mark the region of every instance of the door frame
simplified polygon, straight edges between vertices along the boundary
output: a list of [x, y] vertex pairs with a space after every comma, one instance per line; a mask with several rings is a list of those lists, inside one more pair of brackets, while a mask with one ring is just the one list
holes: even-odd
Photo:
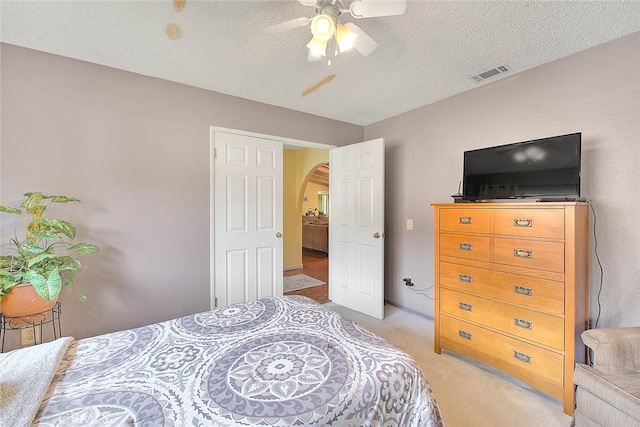
[[209, 222], [210, 232], [210, 256], [209, 260], [210, 266], [210, 309], [216, 308], [215, 281], [215, 200], [214, 194], [215, 186], [215, 132], [221, 132], [265, 139], [267, 139], [281, 142], [284, 150], [288, 147], [305, 148], [310, 148], [328, 151], [338, 147], [333, 145], [309, 141], [271, 135], [241, 130], [215, 126], [210, 126], [209, 156], [210, 170], [209, 190], [210, 206], [210, 218]]

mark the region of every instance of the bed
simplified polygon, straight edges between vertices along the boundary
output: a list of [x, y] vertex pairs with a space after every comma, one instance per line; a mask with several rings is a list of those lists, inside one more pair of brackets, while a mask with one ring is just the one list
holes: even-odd
[[[67, 338], [5, 354], [0, 381], [6, 391], [13, 388], [4, 369], [20, 362], [29, 378], [36, 376], [27, 364], [35, 363], [38, 369], [51, 362], [46, 374], [38, 371], [37, 378], [47, 378], [39, 393], [33, 390], [34, 384], [28, 384], [27, 396], [44, 395], [30, 410], [20, 409], [18, 415], [0, 413], [0, 419], [17, 421], [15, 425], [29, 425], [35, 414], [34, 425], [45, 426], [89, 425], [112, 426], [239, 426], [254, 425], [277, 426], [289, 425], [388, 426], [439, 426], [443, 424], [434, 396], [419, 367], [409, 355], [351, 321], [305, 297], [291, 296], [263, 299], [231, 306], [143, 327], [75, 341]], [[14, 390], [9, 394], [19, 400], [20, 391]], [[33, 363], [26, 352], [36, 352]], [[12, 409], [0, 403], [0, 410]]]

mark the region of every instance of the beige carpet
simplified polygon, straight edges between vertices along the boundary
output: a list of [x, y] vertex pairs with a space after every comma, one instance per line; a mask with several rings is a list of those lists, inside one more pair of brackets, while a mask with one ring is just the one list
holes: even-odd
[[389, 305], [385, 306], [385, 320], [380, 321], [329, 302], [326, 306], [350, 318], [371, 331], [383, 337], [413, 356], [420, 365], [434, 392], [447, 427], [510, 427], [514, 426], [523, 427], [569, 427], [572, 418], [563, 413], [561, 403], [493, 369], [445, 352], [439, 355], [433, 352], [433, 322], [429, 320]]

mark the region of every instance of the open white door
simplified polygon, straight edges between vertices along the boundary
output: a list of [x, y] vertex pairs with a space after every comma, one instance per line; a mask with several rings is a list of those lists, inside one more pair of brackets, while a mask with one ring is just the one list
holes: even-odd
[[329, 243], [330, 252], [329, 275], [329, 285], [330, 298], [333, 302], [379, 319], [384, 319], [384, 139], [377, 139], [361, 143], [340, 147], [330, 151], [330, 189], [331, 193]]
[[214, 306], [223, 307], [239, 302], [249, 301], [268, 296], [281, 296], [283, 292], [283, 249], [282, 228], [283, 224], [282, 183], [282, 142], [258, 137], [215, 131], [213, 135], [215, 151], [214, 176], [214, 291], [215, 299]]

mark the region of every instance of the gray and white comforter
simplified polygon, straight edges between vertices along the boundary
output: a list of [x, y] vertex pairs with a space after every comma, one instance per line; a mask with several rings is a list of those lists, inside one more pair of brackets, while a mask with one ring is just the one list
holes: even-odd
[[36, 415], [34, 425], [77, 426], [242, 426], [249, 425], [424, 426], [438, 426], [443, 424], [430, 388], [416, 363], [409, 355], [336, 313], [304, 297], [282, 297], [244, 303], [148, 326], [76, 341], [71, 344]]

